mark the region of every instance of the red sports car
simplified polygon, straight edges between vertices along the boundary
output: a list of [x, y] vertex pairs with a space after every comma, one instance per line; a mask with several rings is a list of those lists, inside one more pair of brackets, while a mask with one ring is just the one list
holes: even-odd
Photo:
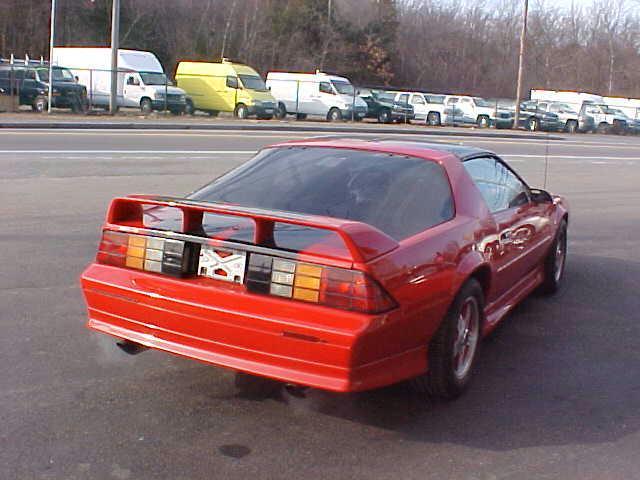
[[325, 138], [279, 144], [262, 149], [254, 158], [185, 198], [137, 195], [113, 199], [109, 208], [96, 260], [83, 272], [81, 281], [88, 308], [90, 328], [119, 338], [122, 349], [131, 352], [154, 348], [242, 372], [294, 384], [344, 392], [370, 389], [410, 379], [419, 390], [446, 399], [457, 397], [469, 384], [481, 340], [514, 306], [536, 288], [553, 293], [561, 282], [566, 258], [568, 213], [564, 199], [530, 187], [502, 160], [491, 152], [468, 147], [410, 141]]

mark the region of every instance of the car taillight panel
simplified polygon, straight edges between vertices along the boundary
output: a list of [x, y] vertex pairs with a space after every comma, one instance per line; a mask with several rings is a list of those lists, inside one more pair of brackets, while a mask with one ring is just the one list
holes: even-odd
[[251, 254], [249, 261], [247, 275], [247, 287], [249, 291], [267, 294], [349, 310], [371, 313], [379, 313], [393, 308], [395, 303], [376, 281], [363, 272], [282, 259], [260, 254]]
[[[247, 290], [253, 293], [264, 294], [337, 308], [367, 313], [378, 313], [386, 311], [396, 306], [395, 302], [383, 288], [372, 278], [362, 271], [345, 269], [297, 261], [264, 254], [248, 253], [246, 265], [246, 276], [242, 277], [241, 272], [237, 272], [238, 283], [245, 283]], [[160, 237], [105, 230], [100, 243], [96, 260], [100, 263], [150, 272], [179, 276], [198, 276], [218, 279], [202, 266], [201, 249], [209, 248], [198, 243]]]
[[112, 231], [104, 231], [97, 256], [97, 261], [101, 263], [176, 276], [180, 276], [189, 273], [192, 254], [187, 243], [183, 241], [150, 236], [138, 235]]

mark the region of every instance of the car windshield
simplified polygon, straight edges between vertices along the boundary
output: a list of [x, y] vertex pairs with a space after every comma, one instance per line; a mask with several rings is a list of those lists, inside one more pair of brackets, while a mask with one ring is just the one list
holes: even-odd
[[200, 201], [229, 203], [249, 207], [327, 216], [365, 222], [376, 227], [396, 239], [405, 238], [451, 218], [454, 208], [449, 183], [442, 167], [434, 162], [402, 155], [320, 147], [288, 147], [263, 150], [250, 161], [226, 174], [189, 196]]
[[428, 103], [437, 104], [443, 104], [445, 96], [443, 95], [426, 95], [426, 100], [427, 98]]
[[259, 76], [255, 75], [248, 75], [240, 74], [239, 77], [241, 81], [244, 88], [246, 89], [260, 91], [267, 91], [267, 88], [263, 80]]
[[142, 73], [141, 71], [140, 75], [142, 82], [146, 85], [165, 85], [169, 84], [166, 75], [163, 73]]
[[552, 111], [555, 111], [563, 113], [575, 113], [574, 109], [570, 106], [568, 104], [564, 104], [560, 103], [561, 104], [552, 104], [551, 107]]
[[332, 82], [331, 82], [336, 90], [339, 94], [349, 95], [353, 96], [354, 94], [354, 88], [352, 84], [346, 81], [340, 81], [332, 80]]
[[478, 97], [474, 97], [473, 99], [477, 107], [490, 107], [493, 105], [486, 100], [482, 98]]
[[[70, 70], [66, 69], [67, 68], [54, 67], [52, 71], [54, 81], [75, 81], [74, 77]], [[49, 72], [47, 68], [38, 69], [38, 76], [42, 82], [49, 82]]]
[[379, 92], [374, 94], [374, 98], [375, 98], [379, 100], [389, 102], [393, 102], [396, 96], [392, 93], [384, 92]]

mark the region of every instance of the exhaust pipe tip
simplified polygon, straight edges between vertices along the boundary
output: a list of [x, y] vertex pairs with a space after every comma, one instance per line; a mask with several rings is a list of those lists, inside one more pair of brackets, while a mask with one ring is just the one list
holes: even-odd
[[149, 348], [137, 343], [127, 340], [122, 340], [115, 343], [121, 350], [130, 355], [136, 355], [145, 351], [149, 349]]

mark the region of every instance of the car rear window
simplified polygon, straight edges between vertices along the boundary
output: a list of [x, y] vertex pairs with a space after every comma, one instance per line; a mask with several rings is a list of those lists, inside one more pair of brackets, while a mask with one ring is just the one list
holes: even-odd
[[455, 213], [449, 182], [443, 169], [439, 164], [427, 160], [401, 155], [344, 149], [317, 147], [283, 147], [263, 150], [250, 161], [226, 174], [189, 196], [200, 201], [229, 203], [243, 206], [326, 216], [361, 221], [374, 226], [398, 240], [408, 237], [427, 228], [451, 219]]

